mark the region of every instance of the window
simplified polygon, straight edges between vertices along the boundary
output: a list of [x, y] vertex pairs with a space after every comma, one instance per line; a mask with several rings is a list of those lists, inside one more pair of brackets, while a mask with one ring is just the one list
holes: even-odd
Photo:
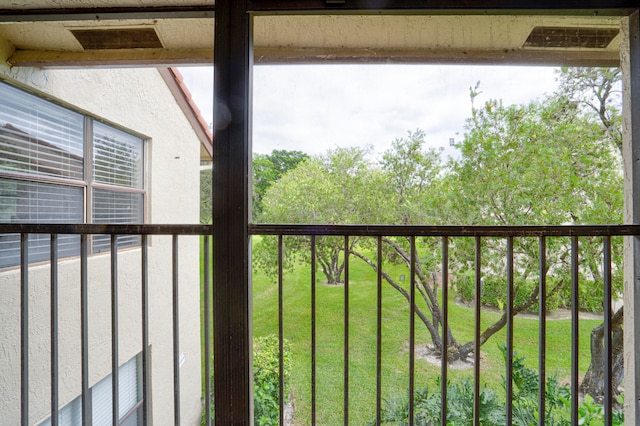
[[[119, 224], [142, 223], [144, 216], [144, 140], [139, 137], [4, 83], [0, 83], [0, 223], [112, 223]], [[0, 236], [0, 268], [19, 264], [19, 235]], [[49, 258], [48, 235], [30, 235], [29, 240], [29, 261], [43, 261]], [[79, 237], [72, 235], [59, 236], [59, 257], [75, 256], [79, 254]], [[92, 253], [109, 250], [109, 237], [96, 235], [92, 240]], [[123, 236], [118, 238], [118, 248], [139, 245], [139, 236]]]
[[[119, 390], [119, 424], [125, 426], [142, 425], [142, 382], [141, 353], [126, 362], [118, 368]], [[89, 389], [89, 398], [91, 410], [92, 425], [112, 425], [112, 376], [109, 375]], [[59, 426], [73, 426], [82, 424], [81, 396], [79, 396], [58, 411]], [[51, 424], [50, 418], [40, 424], [40, 426], [47, 426]]]

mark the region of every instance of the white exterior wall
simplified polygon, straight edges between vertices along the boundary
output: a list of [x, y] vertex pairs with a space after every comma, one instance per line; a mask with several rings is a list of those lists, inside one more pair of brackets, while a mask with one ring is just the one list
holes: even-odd
[[[153, 68], [132, 69], [58, 70], [12, 69], [0, 65], [0, 79], [7, 79], [51, 96], [95, 117], [102, 118], [149, 137], [146, 147], [147, 223], [199, 223], [199, 140], [157, 70]], [[152, 420], [155, 425], [173, 424], [173, 413], [171, 237], [157, 236], [150, 238], [149, 259], [149, 338], [151, 350], [151, 393]], [[186, 358], [180, 370], [181, 412], [184, 424], [199, 424], [201, 409], [199, 243], [198, 237], [181, 237], [179, 241], [180, 319], [180, 351]], [[50, 319], [49, 264], [41, 264], [29, 268], [29, 319], [30, 335], [29, 348], [30, 424], [36, 424], [50, 416]], [[2, 424], [20, 424], [20, 290], [19, 269], [0, 271], [0, 411]], [[77, 258], [61, 262], [59, 269], [59, 401], [62, 406], [77, 397], [81, 391], [80, 336], [80, 266]], [[89, 257], [89, 365], [91, 386], [111, 372], [110, 257], [108, 253]], [[118, 257], [119, 279], [119, 359], [120, 365], [141, 351], [140, 248], [119, 251]]]

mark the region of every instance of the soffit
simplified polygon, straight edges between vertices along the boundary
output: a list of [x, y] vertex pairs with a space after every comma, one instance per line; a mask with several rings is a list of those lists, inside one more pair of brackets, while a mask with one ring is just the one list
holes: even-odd
[[[430, 62], [519, 63], [569, 65], [614, 65], [618, 63], [619, 35], [603, 48], [567, 47], [527, 47], [524, 42], [535, 27], [602, 29], [619, 29], [620, 17], [601, 16], [548, 16], [537, 14], [532, 16], [438, 15], [370, 15], [288, 15], [256, 16], [254, 23], [255, 63], [392, 62]], [[0, 15], [0, 36], [15, 49], [8, 61], [13, 66], [71, 67], [78, 66], [165, 66], [212, 63], [214, 34], [213, 5], [211, 1], [177, 0], [18, 0], [12, 9], [35, 11], [46, 6], [56, 19], [33, 19], [28, 22], [15, 22]], [[75, 30], [153, 28], [163, 47], [128, 49], [84, 49], [71, 32]], [[106, 6], [119, 7], [122, 13], [102, 14], [93, 19], [77, 11]], [[174, 7], [186, 13], [176, 15], [166, 12], [162, 7]], [[64, 10], [73, 12], [65, 20]]]

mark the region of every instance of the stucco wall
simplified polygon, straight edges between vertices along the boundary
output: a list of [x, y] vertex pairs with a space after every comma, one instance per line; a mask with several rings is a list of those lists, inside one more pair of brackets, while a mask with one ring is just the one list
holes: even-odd
[[[102, 118], [149, 137], [147, 145], [147, 223], [197, 223], [199, 218], [199, 141], [156, 69], [43, 70], [23, 68], [10, 69], [0, 64], [0, 79], [16, 82], [51, 96], [94, 116]], [[155, 425], [173, 424], [173, 392], [171, 301], [171, 237], [151, 237], [149, 253], [150, 323], [149, 335], [151, 347], [152, 420]], [[197, 237], [181, 237], [179, 241], [180, 319], [180, 352], [186, 356], [181, 369], [181, 412], [184, 424], [198, 424], [201, 411], [200, 334], [199, 301], [199, 246]], [[30, 424], [36, 424], [50, 415], [50, 352], [49, 265], [43, 264], [29, 268]], [[0, 411], [3, 424], [18, 424], [20, 413], [20, 343], [19, 316], [20, 297], [19, 270], [0, 271], [0, 325]], [[60, 405], [77, 397], [81, 389], [80, 364], [80, 266], [76, 258], [60, 263], [59, 287]], [[89, 281], [90, 386], [109, 374], [111, 369], [110, 288], [110, 255], [92, 255], [88, 261]], [[119, 251], [119, 355], [121, 364], [141, 350], [140, 248]]]

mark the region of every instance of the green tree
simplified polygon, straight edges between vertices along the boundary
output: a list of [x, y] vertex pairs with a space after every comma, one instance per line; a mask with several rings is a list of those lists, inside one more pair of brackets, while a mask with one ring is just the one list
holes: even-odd
[[[473, 103], [479, 91], [477, 85], [471, 92], [472, 108], [459, 158], [442, 167], [438, 151], [425, 149], [424, 132], [417, 131], [395, 141], [378, 164], [366, 160], [365, 152], [353, 148], [332, 151], [325, 156], [311, 159], [283, 177], [264, 195], [265, 217], [269, 222], [332, 224], [364, 223], [409, 224], [503, 225], [620, 223], [622, 207], [622, 178], [620, 153], [605, 141], [611, 137], [609, 129], [579, 101], [562, 90], [527, 105], [504, 105], [499, 101], [490, 101], [477, 108]], [[467, 358], [473, 353], [474, 342], [459, 343], [447, 328], [448, 347], [443, 347], [441, 310], [437, 295], [439, 283], [437, 279], [439, 240], [417, 238], [418, 261], [415, 266], [416, 285], [421, 301], [415, 312], [430, 333], [435, 350], [450, 360]], [[548, 268], [555, 276], [548, 295], [567, 290], [570, 261], [570, 247], [567, 240], [555, 239], [548, 241]], [[530, 239], [517, 239], [514, 245], [518, 282], [537, 281], [537, 242]], [[339, 282], [343, 266], [344, 240], [326, 238], [327, 245], [319, 249], [320, 263], [329, 283]], [[484, 239], [483, 275], [497, 277], [505, 277], [505, 240]], [[584, 240], [581, 244], [581, 274], [593, 283], [601, 279], [598, 263], [602, 250], [600, 242]], [[461, 275], [473, 266], [473, 240], [457, 238], [450, 251], [451, 263]], [[412, 262], [410, 240], [402, 238], [383, 238], [386, 259], [410, 266]], [[531, 308], [537, 302], [538, 289], [535, 283], [512, 309], [514, 315]], [[376, 270], [378, 264], [369, 257], [365, 244], [351, 238], [348, 250]], [[507, 324], [506, 311], [499, 319], [481, 332], [481, 345]], [[290, 254], [309, 257], [308, 240], [299, 237], [296, 244], [287, 244]], [[406, 285], [382, 271], [384, 279], [408, 300], [410, 296]], [[616, 291], [621, 291], [618, 279]]]
[[[253, 155], [252, 168], [253, 178], [252, 199], [253, 221], [257, 222], [261, 220], [262, 212], [262, 200], [267, 189], [288, 171], [293, 169], [301, 162], [305, 160], [310, 156], [300, 151], [278, 150], [274, 150], [269, 154], [261, 154], [257, 153]], [[209, 169], [201, 171], [200, 180], [200, 219], [201, 223], [212, 223], [212, 171]]]
[[263, 210], [263, 199], [267, 189], [281, 178], [287, 171], [292, 170], [300, 163], [310, 157], [302, 151], [274, 150], [269, 154], [254, 154], [253, 159], [253, 216], [254, 222], [260, 220]]
[[[500, 101], [490, 101], [472, 111], [472, 115], [467, 124], [467, 133], [461, 146], [461, 159], [452, 162], [445, 202], [447, 216], [459, 224], [480, 225], [547, 225], [620, 223], [622, 208], [622, 184], [621, 161], [617, 152], [604, 142], [607, 136], [600, 123], [584, 111], [579, 104], [561, 91], [527, 105], [504, 106]], [[548, 292], [552, 293], [566, 289], [570, 255], [570, 246], [566, 240], [551, 238], [548, 242], [548, 268], [559, 278]], [[514, 243], [515, 258], [519, 260], [516, 270], [522, 281], [536, 277], [537, 242], [531, 239], [520, 239]], [[485, 252], [484, 271], [486, 275], [505, 276], [505, 246], [502, 240], [485, 240]], [[584, 240], [581, 246], [581, 270], [593, 283], [600, 279], [599, 261], [602, 254], [601, 243]], [[452, 255], [461, 265], [469, 264], [473, 249], [461, 241]], [[523, 303], [513, 307], [515, 315], [536, 303], [539, 288], [535, 285]], [[482, 343], [506, 324], [506, 311], [501, 319], [482, 333]]]
[[[621, 81], [621, 70], [616, 68], [580, 67], [578, 68], [563, 68], [560, 74], [560, 89], [574, 101], [584, 107], [585, 114], [591, 114], [599, 120], [606, 133], [606, 140], [612, 149], [616, 150], [622, 157], [622, 124], [620, 91]], [[604, 333], [604, 322], [592, 330], [590, 343], [591, 355], [590, 365], [580, 386], [581, 392], [591, 395], [597, 403], [602, 403], [607, 384], [604, 379], [605, 370]], [[623, 369], [624, 365], [623, 354], [623, 307], [613, 314], [611, 321], [612, 333], [612, 373], [613, 379], [610, 384], [613, 394], [616, 395], [623, 378]], [[597, 213], [601, 217], [611, 216], [613, 220], [620, 220], [621, 208], [614, 210], [612, 215], [611, 206], [601, 205], [601, 209]], [[615, 280], [619, 290], [622, 285], [621, 267], [617, 267]], [[616, 194], [621, 197], [622, 183], [616, 182]], [[620, 255], [618, 254], [615, 264], [621, 265]], [[591, 270], [596, 269], [591, 264]]]
[[212, 197], [212, 171], [210, 167], [209, 169], [200, 171], [200, 223], [204, 224], [208, 224], [212, 223], [212, 210], [213, 206]]
[[[263, 202], [263, 221], [270, 223], [322, 224], [352, 224], [375, 223], [381, 220], [374, 215], [378, 213], [384, 214], [385, 209], [371, 209], [375, 205], [385, 205], [381, 172], [373, 167], [367, 157], [371, 148], [338, 148], [323, 155], [314, 157], [302, 162], [299, 166], [285, 174], [274, 184], [267, 189]], [[317, 260], [329, 284], [341, 283], [344, 266], [344, 240], [337, 237], [319, 237], [316, 242]], [[287, 240], [288, 261], [293, 262], [298, 256], [306, 262], [310, 262], [309, 237], [302, 236]], [[257, 248], [254, 257], [260, 266], [273, 271], [273, 256], [275, 249], [273, 240], [265, 238]], [[358, 241], [357, 237], [349, 240], [349, 249], [353, 248]]]

